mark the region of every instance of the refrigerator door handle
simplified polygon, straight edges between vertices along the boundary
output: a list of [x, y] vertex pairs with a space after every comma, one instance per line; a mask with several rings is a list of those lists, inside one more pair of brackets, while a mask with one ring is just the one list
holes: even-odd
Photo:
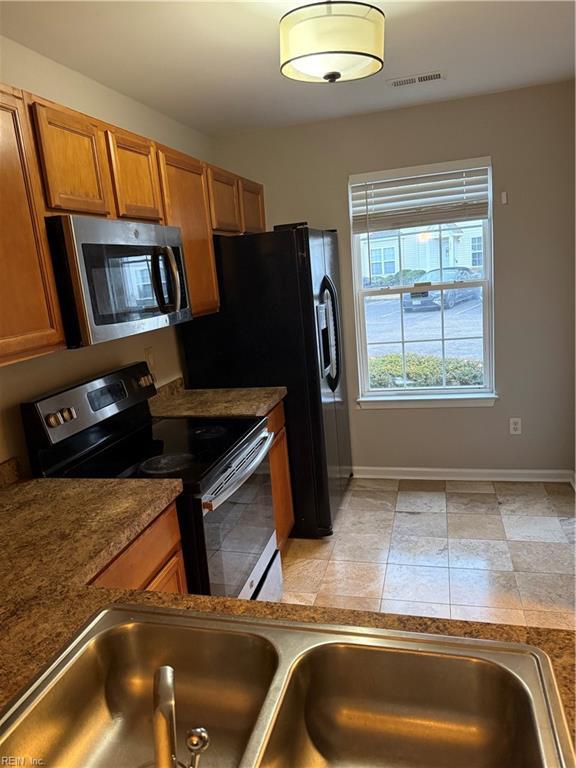
[[338, 372], [338, 361], [337, 344], [335, 322], [335, 316], [333, 304], [330, 292], [326, 289], [326, 308], [328, 332], [330, 355], [330, 364], [329, 375], [334, 382], [336, 380]]
[[325, 358], [328, 362], [328, 367], [325, 371], [325, 375], [329, 386], [333, 392], [337, 389], [340, 377], [340, 360], [339, 311], [336, 289], [333, 282], [327, 274], [322, 280], [321, 290], [321, 294], [323, 298], [323, 306], [325, 307], [326, 323], [327, 354]]
[[330, 374], [331, 368], [331, 354], [330, 333], [328, 325], [327, 308], [326, 303], [322, 301], [316, 306], [317, 314], [317, 318], [319, 345], [319, 357], [321, 378], [325, 378]]

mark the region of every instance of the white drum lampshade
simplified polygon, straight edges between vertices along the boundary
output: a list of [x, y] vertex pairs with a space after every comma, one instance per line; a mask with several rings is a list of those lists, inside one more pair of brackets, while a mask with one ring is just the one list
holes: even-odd
[[360, 2], [334, 2], [315, 3], [295, 9], [284, 15], [280, 21], [280, 41], [281, 73], [289, 78], [307, 82], [339, 82], [365, 78], [378, 72], [383, 68], [384, 46], [384, 14], [376, 7]]

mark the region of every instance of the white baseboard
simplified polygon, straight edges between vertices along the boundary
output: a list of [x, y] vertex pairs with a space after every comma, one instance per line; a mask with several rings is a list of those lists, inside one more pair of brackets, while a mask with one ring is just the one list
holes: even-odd
[[447, 468], [392, 467], [377, 467], [355, 466], [353, 470], [354, 477], [369, 479], [428, 479], [451, 480], [475, 480], [518, 481], [551, 482], [571, 482], [574, 486], [574, 472], [570, 470], [553, 470], [545, 469], [541, 470], [495, 469]]

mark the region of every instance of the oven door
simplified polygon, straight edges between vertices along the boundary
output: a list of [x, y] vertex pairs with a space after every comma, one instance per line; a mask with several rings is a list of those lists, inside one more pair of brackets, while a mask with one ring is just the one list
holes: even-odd
[[277, 551], [277, 546], [268, 454], [274, 435], [264, 428], [255, 442], [250, 445], [232, 465], [225, 476], [202, 498], [210, 589], [211, 595], [253, 599], [261, 588]]
[[70, 290], [63, 302], [67, 336], [76, 337], [69, 346], [87, 345], [139, 333], [190, 319], [191, 315], [187, 292], [180, 233], [176, 228], [143, 223], [106, 220], [77, 216], [60, 216], [48, 229], [52, 232], [51, 243], [53, 255], [62, 262], [56, 266], [65, 269]]

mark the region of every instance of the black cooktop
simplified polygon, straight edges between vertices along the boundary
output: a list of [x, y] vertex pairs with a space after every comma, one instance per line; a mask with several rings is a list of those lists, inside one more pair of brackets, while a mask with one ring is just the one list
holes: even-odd
[[202, 490], [210, 484], [210, 479], [245, 442], [266, 422], [262, 418], [163, 418], [153, 420], [139, 429], [109, 444], [68, 468], [62, 475], [69, 477], [102, 477], [181, 478], [189, 490]]

